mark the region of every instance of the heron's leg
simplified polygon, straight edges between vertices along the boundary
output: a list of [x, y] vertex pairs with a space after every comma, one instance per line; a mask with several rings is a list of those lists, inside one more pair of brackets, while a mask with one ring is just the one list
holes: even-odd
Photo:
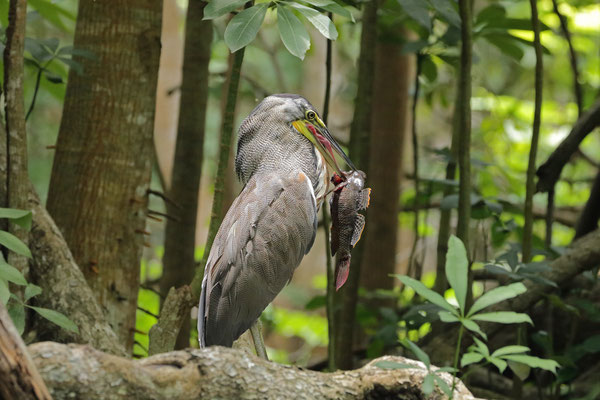
[[251, 326], [250, 330], [256, 351], [257, 355], [263, 359], [268, 360], [268, 358], [262, 335], [261, 328], [261, 324], [259, 319]]

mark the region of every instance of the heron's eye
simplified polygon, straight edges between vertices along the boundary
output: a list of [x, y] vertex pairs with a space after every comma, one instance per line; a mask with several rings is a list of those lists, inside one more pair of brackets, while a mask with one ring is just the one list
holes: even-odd
[[308, 120], [314, 120], [316, 117], [316, 113], [314, 111], [310, 110], [308, 110], [305, 115]]

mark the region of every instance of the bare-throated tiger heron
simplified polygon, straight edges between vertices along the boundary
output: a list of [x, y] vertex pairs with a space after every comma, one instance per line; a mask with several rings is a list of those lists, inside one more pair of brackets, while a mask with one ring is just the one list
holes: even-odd
[[228, 211], [217, 233], [206, 264], [199, 306], [198, 335], [201, 347], [213, 345], [231, 346], [238, 337], [252, 326], [266, 307], [291, 279], [294, 271], [313, 244], [317, 229], [317, 212], [325, 197], [329, 181], [329, 168], [342, 175], [334, 154], [338, 153], [353, 170], [353, 165], [336, 142], [312, 105], [303, 97], [290, 94], [279, 94], [266, 97], [242, 123], [239, 129], [235, 164], [236, 172], [244, 187]]

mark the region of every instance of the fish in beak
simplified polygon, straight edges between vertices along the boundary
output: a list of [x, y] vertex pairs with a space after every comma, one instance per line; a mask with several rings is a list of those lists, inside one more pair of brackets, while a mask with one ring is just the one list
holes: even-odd
[[312, 120], [304, 119], [293, 121], [292, 124], [294, 128], [308, 138], [319, 151], [326, 161], [340, 176], [344, 176], [342, 171], [337, 163], [334, 152], [340, 156], [353, 171], [356, 169], [352, 162], [332, 136], [323, 122], [317, 115]]

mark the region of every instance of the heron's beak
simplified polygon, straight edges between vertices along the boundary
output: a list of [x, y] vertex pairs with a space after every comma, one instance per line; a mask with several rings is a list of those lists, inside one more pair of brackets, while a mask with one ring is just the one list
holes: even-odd
[[352, 170], [356, 170], [355, 166], [339, 145], [331, 135], [327, 128], [318, 115], [314, 121], [309, 121], [305, 119], [293, 121], [292, 124], [296, 130], [297, 130], [310, 140], [314, 144], [326, 161], [340, 176], [344, 176], [335, 158], [334, 151], [341, 157]]

